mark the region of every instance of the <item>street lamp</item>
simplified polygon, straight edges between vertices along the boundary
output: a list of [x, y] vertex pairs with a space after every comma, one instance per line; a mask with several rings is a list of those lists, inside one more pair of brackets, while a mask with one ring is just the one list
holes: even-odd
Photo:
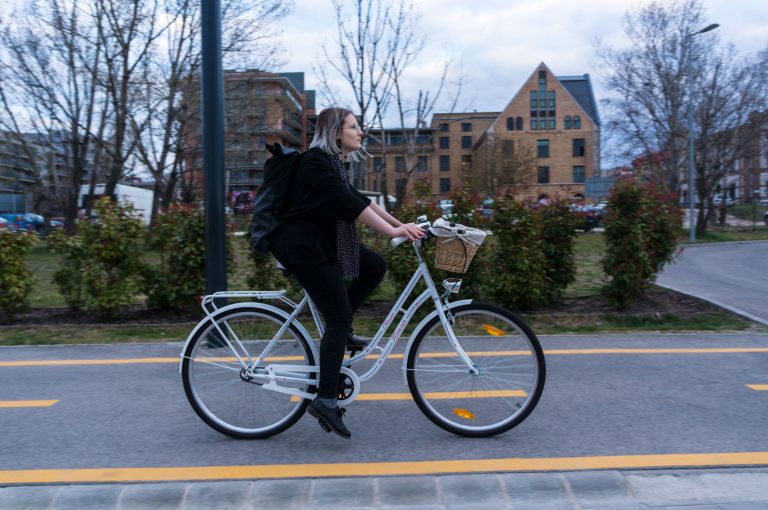
[[693, 117], [693, 92], [691, 70], [692, 53], [691, 48], [691, 38], [696, 35], [704, 33], [718, 28], [719, 24], [713, 23], [702, 29], [686, 36], [687, 62], [686, 70], [688, 85], [689, 100], [688, 101], [688, 120], [689, 142], [689, 217], [690, 243], [696, 243], [695, 228], [695, 217], [694, 213], [695, 203], [695, 182], [694, 159]]

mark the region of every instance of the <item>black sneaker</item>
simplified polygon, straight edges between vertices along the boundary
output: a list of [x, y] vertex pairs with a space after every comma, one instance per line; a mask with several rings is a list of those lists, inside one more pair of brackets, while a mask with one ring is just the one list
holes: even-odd
[[350, 333], [347, 337], [346, 343], [346, 347], [352, 357], [358, 352], [361, 351], [367, 347], [368, 342], [355, 336]]
[[351, 439], [351, 433], [343, 423], [342, 418], [346, 410], [340, 407], [330, 408], [326, 406], [317, 398], [310, 403], [308, 410], [309, 414], [317, 419], [323, 429], [327, 432], [334, 432], [342, 438]]

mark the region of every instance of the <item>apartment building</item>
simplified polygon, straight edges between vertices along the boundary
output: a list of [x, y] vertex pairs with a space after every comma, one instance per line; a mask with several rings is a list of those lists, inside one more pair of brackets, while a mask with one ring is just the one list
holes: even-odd
[[[388, 129], [372, 132], [365, 147], [374, 160], [352, 171], [367, 188], [379, 192], [384, 171], [389, 194], [406, 186], [406, 199], [412, 193], [415, 180], [426, 179], [433, 199], [446, 198], [466, 182], [479, 194], [493, 195], [499, 187], [526, 187], [540, 199], [558, 196], [580, 199], [585, 196], [585, 181], [599, 172], [600, 122], [589, 76], [556, 76], [541, 62], [501, 112], [457, 112], [434, 114], [429, 126], [408, 130]], [[407, 180], [404, 176], [410, 169], [414, 169]], [[408, 138], [414, 142], [408, 150]]]
[[484, 133], [473, 147], [475, 182], [478, 189], [484, 188], [490, 194], [497, 186], [530, 187], [530, 191], [539, 199], [562, 197], [580, 199], [585, 197], [585, 180], [598, 175], [600, 166], [600, 123], [589, 75], [571, 76], [555, 76], [545, 64], [541, 63]]
[[[313, 125], [308, 117], [314, 116], [315, 102], [315, 92], [304, 88], [304, 73], [272, 73], [256, 70], [237, 71], [228, 69], [224, 74], [225, 172], [228, 196], [231, 192], [255, 191], [263, 181], [263, 166], [269, 155], [264, 145], [276, 142], [288, 147], [305, 148], [313, 133]], [[199, 80], [193, 79], [184, 91], [183, 101], [188, 111], [194, 112], [186, 123], [183, 135], [185, 158], [184, 185], [190, 188], [202, 189], [203, 175], [202, 133], [199, 114], [200, 96]]]

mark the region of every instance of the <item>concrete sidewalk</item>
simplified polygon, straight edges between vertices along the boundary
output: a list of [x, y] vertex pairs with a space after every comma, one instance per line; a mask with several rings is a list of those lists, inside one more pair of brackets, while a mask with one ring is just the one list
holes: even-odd
[[306, 479], [206, 482], [40, 486], [0, 487], [0, 508], [5, 510], [30, 509], [126, 510], [141, 509], [298, 509], [309, 508], [343, 510], [352, 509], [544, 509], [548, 510], [567, 509], [692, 509], [768, 510], [768, 468], [731, 468], [727, 469], [671, 470], [615, 470], [554, 473], [522, 473]]

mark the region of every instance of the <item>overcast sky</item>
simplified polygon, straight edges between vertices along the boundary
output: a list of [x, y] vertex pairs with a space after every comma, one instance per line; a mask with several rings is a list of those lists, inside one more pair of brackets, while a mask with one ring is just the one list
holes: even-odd
[[[545, 62], [556, 75], [590, 74], [598, 102], [603, 94], [594, 52], [594, 40], [600, 38], [615, 46], [626, 45], [621, 24], [622, 17], [628, 9], [648, 3], [633, 0], [434, 0], [413, 0], [421, 14], [421, 26], [427, 38], [426, 47], [407, 74], [409, 90], [434, 89], [446, 60], [451, 60], [457, 72], [461, 69], [468, 78], [458, 110], [498, 111], [503, 109], [540, 62]], [[334, 14], [330, 0], [295, 0], [295, 11], [284, 20], [281, 39], [287, 51], [287, 62], [280, 71], [304, 71], [307, 89], [319, 89], [311, 64], [320, 58], [320, 43], [333, 44], [335, 35]], [[740, 55], [757, 52], [768, 44], [768, 0], [704, 0], [708, 22], [720, 23], [720, 28], [700, 37], [717, 36], [724, 43], [733, 43]], [[339, 82], [341, 90], [349, 86]]]

